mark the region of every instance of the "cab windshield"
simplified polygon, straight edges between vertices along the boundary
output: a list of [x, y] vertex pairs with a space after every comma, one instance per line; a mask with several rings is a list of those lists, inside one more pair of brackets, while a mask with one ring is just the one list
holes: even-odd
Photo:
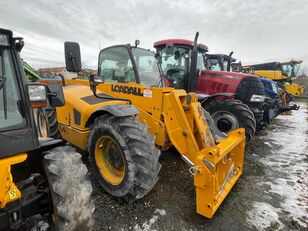
[[[162, 68], [163, 72], [167, 77], [171, 87], [178, 88], [182, 89], [182, 88], [186, 89], [185, 83], [188, 76], [188, 72], [189, 70], [190, 64], [189, 60], [191, 55], [191, 48], [184, 47], [175, 47], [177, 46], [173, 47], [172, 53], [168, 53], [166, 52], [166, 48], [161, 49], [159, 52], [160, 55], [162, 60]], [[197, 59], [197, 69], [200, 70], [204, 70], [206, 69], [204, 60], [204, 53], [200, 52], [198, 52]]]
[[121, 46], [108, 47], [102, 51], [99, 56], [99, 65], [98, 72], [104, 82], [121, 83], [137, 83], [137, 80], [132, 58], [129, 49], [131, 49], [132, 54], [135, 62], [138, 74], [139, 74], [140, 82], [142, 85], [151, 86], [158, 86], [161, 82], [161, 77], [158, 60], [156, 58], [154, 52], [140, 48], [136, 47], [130, 48], [128, 46]]
[[161, 76], [159, 69], [159, 64], [154, 52], [140, 48], [136, 47], [132, 48], [132, 53], [134, 57], [136, 64], [137, 70], [139, 74], [140, 81], [142, 85], [151, 86], [157, 86], [160, 84]]
[[[160, 49], [160, 54], [162, 61], [162, 68], [163, 72], [167, 77], [171, 87], [178, 88], [185, 88], [185, 79], [188, 61], [188, 60], [190, 53], [189, 49], [180, 47], [174, 47], [172, 54], [168, 53], [167, 53], [165, 48], [161, 50]], [[199, 61], [197, 62], [200, 63]], [[199, 56], [198, 59], [199, 60]]]
[[219, 60], [216, 58], [206, 58], [206, 69], [208, 70], [221, 71], [221, 66], [220, 68]]
[[291, 77], [297, 77], [299, 73], [300, 67], [300, 63], [294, 63], [293, 66], [293, 70], [291, 71], [293, 71], [292, 75], [294, 75]]
[[292, 66], [289, 62], [289, 64], [282, 64], [281, 68], [282, 66], [282, 71], [283, 75], [287, 76], [288, 78], [292, 77]]
[[20, 95], [18, 90], [16, 73], [13, 64], [10, 49], [7, 47], [0, 47], [0, 131], [10, 130], [19, 128], [25, 121], [21, 114], [20, 110], [21, 104]]
[[220, 71], [227, 71], [228, 67], [228, 61], [227, 59], [223, 59], [222, 62], [220, 59], [212, 57], [206, 57], [205, 62], [206, 68], [207, 70]]

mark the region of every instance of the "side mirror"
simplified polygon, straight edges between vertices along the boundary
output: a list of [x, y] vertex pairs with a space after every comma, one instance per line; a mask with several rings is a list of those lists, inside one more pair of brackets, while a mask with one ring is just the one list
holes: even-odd
[[102, 76], [94, 75], [90, 75], [89, 79], [90, 87], [93, 92], [94, 95], [97, 96], [96, 93], [96, 89], [97, 85], [98, 85], [104, 82], [103, 79], [103, 77]]
[[67, 71], [78, 72], [81, 70], [81, 60], [80, 47], [78, 43], [74, 42], [65, 42], [64, 45], [65, 59], [66, 67]]
[[204, 51], [204, 52], [208, 52], [209, 50], [207, 45], [202, 44], [198, 44], [198, 47]]
[[14, 37], [15, 43], [15, 45], [18, 52], [22, 52], [21, 51], [24, 46], [24, 43], [23, 38], [19, 37], [15, 38]]
[[28, 84], [26, 85], [27, 87], [29, 97], [30, 105], [31, 108], [35, 108], [46, 107], [47, 105], [47, 94], [46, 90], [45, 85], [41, 84], [33, 83], [32, 84]]
[[47, 93], [49, 102], [52, 107], [59, 107], [64, 106], [65, 102], [63, 91], [62, 87], [60, 85], [53, 83], [47, 85]]
[[97, 84], [103, 83], [103, 78], [100, 76], [94, 75], [90, 75], [89, 82], [90, 80], [90, 84], [94, 84], [92, 83]]
[[172, 44], [166, 44], [165, 51], [167, 55], [173, 55], [174, 49], [174, 45]]

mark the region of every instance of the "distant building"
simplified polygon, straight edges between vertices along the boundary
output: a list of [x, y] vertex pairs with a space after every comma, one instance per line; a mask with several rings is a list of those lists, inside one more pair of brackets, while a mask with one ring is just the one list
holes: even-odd
[[76, 78], [77, 76], [77, 74], [73, 72], [68, 72], [65, 67], [52, 67], [48, 68], [40, 68], [36, 71], [38, 72], [40, 76], [45, 77], [53, 77], [57, 76], [62, 75], [67, 79]]

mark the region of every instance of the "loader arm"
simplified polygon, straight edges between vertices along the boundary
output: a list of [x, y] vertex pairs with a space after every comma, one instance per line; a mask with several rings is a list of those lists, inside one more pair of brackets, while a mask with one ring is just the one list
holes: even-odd
[[39, 80], [41, 79], [40, 75], [26, 62], [23, 59], [22, 61], [22, 65], [27, 77], [32, 81]]
[[190, 164], [190, 171], [194, 177], [194, 184], [196, 188], [196, 205], [198, 213], [208, 218], [212, 217], [222, 202], [226, 197], [242, 173], [243, 165], [245, 142], [245, 132], [243, 128], [232, 131], [227, 138], [221, 141], [216, 145], [207, 123], [204, 112], [201, 105], [197, 100], [197, 95], [192, 93], [188, 94], [184, 91], [174, 91], [164, 95], [163, 106], [163, 114], [165, 123], [169, 137], [172, 143], [182, 155], [184, 160]]

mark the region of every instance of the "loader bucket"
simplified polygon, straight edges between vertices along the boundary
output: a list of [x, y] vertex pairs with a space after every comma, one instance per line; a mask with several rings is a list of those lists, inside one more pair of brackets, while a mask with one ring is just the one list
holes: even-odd
[[242, 127], [229, 133], [228, 137], [215, 146], [202, 149], [197, 155], [196, 166], [198, 166], [198, 171], [194, 178], [194, 184], [196, 188], [196, 208], [198, 213], [208, 218], [212, 218], [214, 214], [228, 194], [231, 190], [233, 186], [242, 174], [245, 144], [245, 130]]

